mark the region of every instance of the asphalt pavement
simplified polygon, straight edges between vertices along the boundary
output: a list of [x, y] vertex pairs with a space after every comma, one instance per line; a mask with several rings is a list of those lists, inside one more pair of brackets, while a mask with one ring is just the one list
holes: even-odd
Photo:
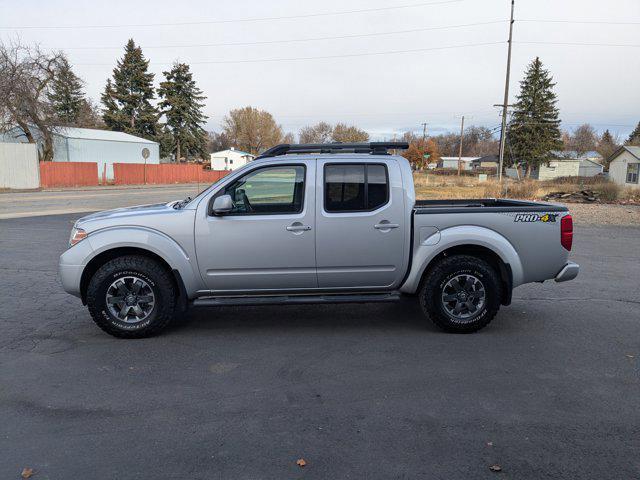
[[32, 192], [8, 192], [0, 193], [0, 219], [18, 218], [34, 216], [67, 214], [89, 212], [136, 205], [165, 202], [173, 200], [180, 200], [188, 196], [195, 196], [209, 184], [190, 184], [146, 186], [98, 187], [89, 187], [73, 189], [48, 190]]
[[[474, 335], [443, 334], [424, 319], [416, 303], [409, 300], [397, 304], [247, 307], [192, 311], [159, 337], [135, 341], [114, 339], [95, 327], [81, 301], [63, 292], [56, 278], [57, 257], [66, 247], [69, 230], [78, 214], [0, 219], [0, 479], [18, 479], [24, 467], [34, 468], [34, 479], [348, 479], [445, 479], [640, 478], [640, 269], [639, 228], [576, 226], [573, 260], [581, 264], [581, 274], [574, 282], [527, 285], [516, 289], [512, 306], [504, 307], [489, 327]], [[500, 465], [503, 471], [494, 473], [489, 466]]]

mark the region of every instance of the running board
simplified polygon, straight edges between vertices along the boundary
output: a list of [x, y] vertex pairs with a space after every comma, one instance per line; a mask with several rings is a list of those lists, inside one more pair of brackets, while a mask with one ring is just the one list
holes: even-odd
[[248, 306], [273, 305], [323, 304], [350, 303], [368, 303], [395, 302], [400, 300], [400, 295], [397, 291], [387, 293], [361, 294], [306, 295], [272, 296], [258, 296], [212, 297], [203, 297], [196, 299], [192, 302], [192, 306], [199, 307]]

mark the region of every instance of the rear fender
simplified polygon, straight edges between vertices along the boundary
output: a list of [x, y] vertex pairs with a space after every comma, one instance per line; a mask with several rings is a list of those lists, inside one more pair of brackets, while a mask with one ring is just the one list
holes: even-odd
[[523, 283], [523, 268], [519, 257], [513, 245], [502, 235], [488, 228], [476, 226], [457, 226], [434, 232], [432, 236], [420, 242], [420, 238], [415, 238], [413, 258], [410, 272], [405, 282], [400, 289], [403, 293], [413, 294], [418, 290], [422, 277], [433, 261], [439, 255], [449, 249], [466, 245], [483, 247], [494, 252], [511, 271], [513, 288]]

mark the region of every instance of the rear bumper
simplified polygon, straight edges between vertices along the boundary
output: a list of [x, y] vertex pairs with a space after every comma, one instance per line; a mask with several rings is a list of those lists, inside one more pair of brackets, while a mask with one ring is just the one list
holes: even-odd
[[580, 269], [579, 265], [573, 262], [568, 262], [560, 271], [556, 276], [555, 279], [556, 282], [562, 282], [572, 280], [576, 278], [578, 274]]

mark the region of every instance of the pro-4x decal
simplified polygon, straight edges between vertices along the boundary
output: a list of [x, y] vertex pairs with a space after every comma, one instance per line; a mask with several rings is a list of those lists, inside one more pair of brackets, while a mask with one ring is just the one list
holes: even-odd
[[557, 218], [558, 214], [548, 213], [543, 214], [535, 213], [519, 213], [515, 215], [514, 222], [523, 222], [528, 223], [532, 222], [555, 223]]

